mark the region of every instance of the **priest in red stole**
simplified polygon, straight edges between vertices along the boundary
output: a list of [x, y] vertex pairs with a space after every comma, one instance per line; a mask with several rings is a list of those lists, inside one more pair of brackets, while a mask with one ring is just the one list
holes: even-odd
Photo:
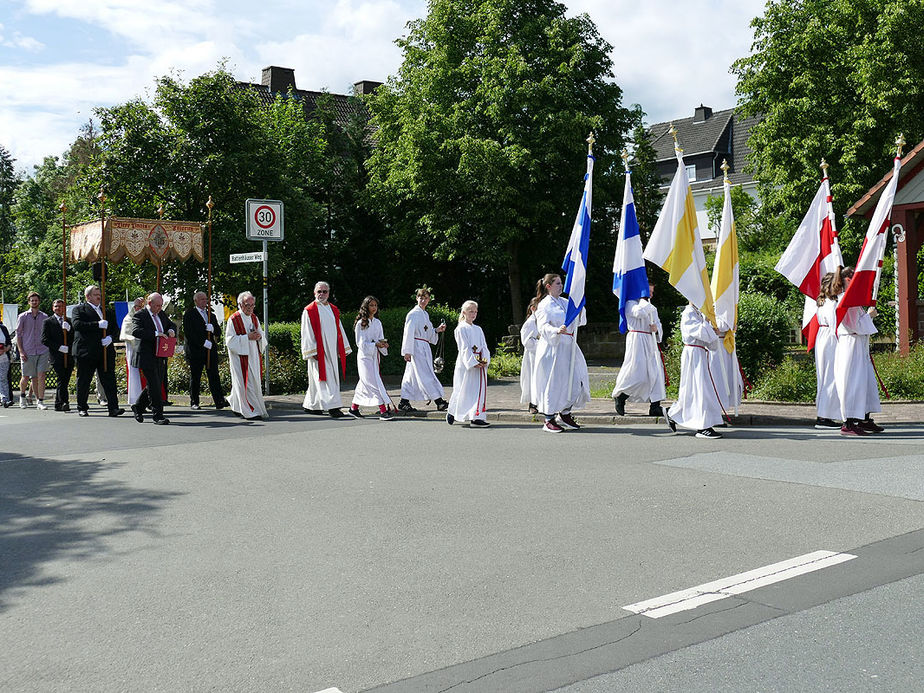
[[326, 282], [317, 282], [314, 290], [315, 300], [306, 307], [302, 314], [301, 325], [301, 355], [307, 362], [309, 384], [302, 408], [308, 413], [318, 415], [327, 411], [332, 418], [354, 418], [342, 410], [342, 401], [340, 391], [340, 377], [345, 375], [346, 357], [352, 351], [345, 331], [342, 325], [338, 308], [329, 302], [330, 288]]
[[268, 414], [264, 403], [262, 389], [262, 356], [266, 349], [266, 339], [259, 321], [254, 313], [255, 297], [251, 292], [245, 291], [238, 296], [239, 310], [230, 316], [225, 329], [225, 338], [231, 374], [232, 388], [229, 404], [232, 411], [245, 419], [267, 418]]

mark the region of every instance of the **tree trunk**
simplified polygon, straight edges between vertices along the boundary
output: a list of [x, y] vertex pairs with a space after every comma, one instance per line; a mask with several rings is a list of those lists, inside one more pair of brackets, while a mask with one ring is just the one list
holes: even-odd
[[526, 308], [523, 304], [521, 288], [521, 274], [519, 260], [519, 241], [513, 240], [508, 242], [507, 246], [508, 256], [508, 278], [510, 293], [512, 313], [511, 312], [512, 320], [511, 324], [519, 324]]

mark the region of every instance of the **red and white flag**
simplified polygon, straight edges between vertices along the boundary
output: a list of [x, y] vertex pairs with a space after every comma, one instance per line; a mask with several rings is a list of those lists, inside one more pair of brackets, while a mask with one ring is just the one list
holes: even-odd
[[901, 167], [901, 158], [896, 156], [894, 160], [892, 176], [879, 199], [859, 255], [854, 275], [845, 292], [838, 302], [836, 313], [836, 325], [840, 324], [849, 308], [857, 306], [876, 306], [883, 259], [887, 244], [887, 233], [891, 225], [890, 218]]
[[806, 296], [802, 326], [802, 332], [807, 341], [809, 351], [813, 348], [818, 329], [817, 304], [822, 277], [829, 272], [834, 272], [843, 262], [836, 231], [829, 180], [825, 175], [809, 209], [787, 248], [774, 269], [782, 274]]

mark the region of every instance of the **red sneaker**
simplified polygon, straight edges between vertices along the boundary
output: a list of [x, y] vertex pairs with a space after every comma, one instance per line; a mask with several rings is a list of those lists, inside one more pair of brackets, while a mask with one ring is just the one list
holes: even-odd
[[581, 427], [575, 420], [570, 413], [568, 414], [558, 414], [558, 420], [561, 426], [565, 428], [576, 430], [580, 429]]
[[846, 436], [866, 436], [871, 435], [869, 432], [861, 428], [856, 424], [844, 424], [840, 430], [840, 434]]
[[562, 427], [557, 424], [553, 421], [546, 421], [542, 429], [543, 431], [551, 433], [559, 433], [563, 432]]

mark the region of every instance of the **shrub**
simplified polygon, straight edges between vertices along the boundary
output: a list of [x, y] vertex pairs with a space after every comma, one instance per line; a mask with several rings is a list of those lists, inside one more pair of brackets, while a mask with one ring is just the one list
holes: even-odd
[[787, 356], [778, 367], [766, 370], [761, 378], [755, 385], [749, 396], [755, 399], [794, 402], [813, 402], [816, 394], [816, 375], [814, 359], [810, 358], [795, 359]]
[[488, 369], [488, 378], [494, 378], [519, 375], [522, 361], [522, 356], [516, 354], [503, 351], [501, 346], [498, 346], [491, 356], [491, 362]]
[[736, 345], [739, 362], [745, 374], [753, 382], [759, 379], [764, 370], [781, 363], [787, 344], [792, 313], [785, 303], [760, 293], [742, 293], [739, 298], [738, 315], [738, 327], [736, 335]]
[[893, 399], [901, 399], [924, 400], [924, 346], [919, 344], [914, 346], [907, 357], [894, 352], [876, 353], [874, 357], [877, 370], [886, 388]]

